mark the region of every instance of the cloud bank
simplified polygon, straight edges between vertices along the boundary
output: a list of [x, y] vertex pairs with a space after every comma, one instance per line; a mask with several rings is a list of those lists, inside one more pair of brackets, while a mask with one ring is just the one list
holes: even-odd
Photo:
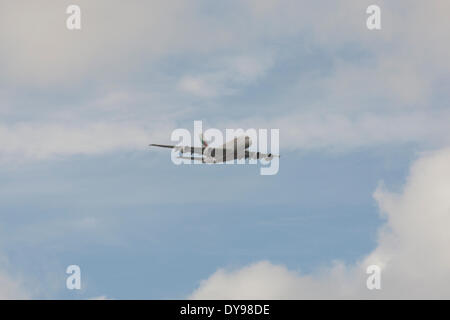
[[146, 148], [153, 137], [157, 136], [157, 133], [133, 125], [109, 123], [101, 123], [101, 122], [82, 126], [47, 124], [31, 124], [27, 123], [10, 126], [0, 126], [0, 155], [5, 159], [17, 156], [23, 159], [46, 159], [59, 156], [84, 155], [94, 155], [119, 150], [142, 150]]
[[[422, 298], [450, 299], [450, 251], [448, 247], [450, 243], [450, 235], [448, 231], [450, 223], [450, 149], [445, 149], [423, 156], [412, 165], [409, 176], [401, 192], [393, 194], [381, 186], [375, 191], [374, 196], [386, 221], [385, 225], [380, 229], [377, 247], [359, 262], [354, 265], [347, 265], [337, 262], [331, 267], [306, 275], [266, 261], [262, 261], [237, 270], [219, 270], [200, 284], [190, 297], [194, 299], [269, 299], [358, 298], [415, 299]], [[369, 265], [378, 265], [381, 269], [381, 290], [367, 290], [366, 285], [367, 275], [366, 270]]]
[[[366, 10], [371, 1], [298, 1], [289, 0], [237, 1], [211, 5], [206, 1], [154, 1], [147, 3], [130, 0], [126, 6], [120, 1], [43, 1], [36, 3], [25, 1], [2, 1], [0, 13], [0, 84], [0, 157], [41, 159], [60, 154], [92, 154], [142, 148], [149, 126], [153, 129], [163, 115], [173, 126], [161, 133], [165, 143], [175, 125], [202, 119], [218, 127], [236, 128], [239, 123], [245, 127], [281, 128], [282, 147], [290, 149], [328, 149], [350, 150], [363, 146], [414, 143], [427, 147], [442, 147], [449, 143], [448, 80], [450, 47], [447, 40], [450, 22], [447, 16], [450, 4], [444, 1], [409, 1], [407, 7], [388, 1], [378, 1], [382, 11], [382, 30], [370, 33], [365, 26]], [[66, 6], [77, 3], [82, 8], [83, 30], [71, 33], [65, 28]], [[70, 93], [63, 102], [51, 100], [61, 92]], [[70, 147], [54, 138], [58, 135], [74, 143]], [[70, 121], [61, 121], [60, 114], [70, 117]]]

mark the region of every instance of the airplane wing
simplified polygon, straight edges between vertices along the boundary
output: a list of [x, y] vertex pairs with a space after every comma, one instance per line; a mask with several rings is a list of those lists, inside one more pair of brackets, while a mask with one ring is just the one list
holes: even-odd
[[245, 158], [257, 160], [258, 159], [264, 159], [268, 161], [272, 160], [275, 157], [281, 157], [278, 155], [276, 155], [269, 153], [268, 154], [257, 152], [246, 151], [245, 154]]
[[193, 160], [203, 161], [206, 159], [203, 157], [187, 156], [180, 156], [176, 158], [180, 159]]
[[193, 153], [202, 154], [204, 150], [204, 148], [200, 147], [182, 146], [167, 145], [155, 144], [151, 144], [148, 146], [153, 146], [158, 147], [175, 149], [175, 151], [179, 151], [183, 153]]

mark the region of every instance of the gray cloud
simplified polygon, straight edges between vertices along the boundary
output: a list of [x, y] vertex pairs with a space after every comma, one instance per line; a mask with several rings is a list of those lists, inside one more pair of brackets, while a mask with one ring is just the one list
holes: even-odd
[[[72, 32], [65, 29], [65, 9], [70, 1], [30, 3], [26, 1], [2, 1], [1, 23], [9, 27], [0, 29], [4, 91], [0, 93], [0, 113], [4, 116], [0, 128], [8, 141], [2, 140], [2, 154], [33, 155], [37, 158], [47, 154], [92, 154], [124, 148], [140, 148], [149, 135], [146, 131], [156, 132], [154, 123], [166, 122], [164, 138], [176, 124], [204, 116], [205, 106], [210, 112], [231, 106], [219, 99], [232, 95], [244, 94], [247, 86], [263, 80], [268, 82], [258, 91], [271, 92], [272, 99], [255, 106], [242, 105], [237, 111], [229, 112], [218, 121], [212, 116], [212, 123], [217, 126], [235, 127], [237, 123], [249, 126], [280, 127], [285, 147], [292, 149], [312, 147], [346, 149], [367, 145], [390, 143], [420, 143], [426, 146], [445, 145], [449, 131], [445, 123], [449, 118], [447, 100], [434, 97], [447, 94], [450, 46], [445, 42], [449, 22], [445, 14], [449, 4], [437, 1], [425, 4], [419, 1], [408, 2], [408, 8], [381, 0], [383, 30], [372, 33], [365, 28], [365, 10], [369, 1], [322, 2], [315, 4], [305, 1], [256, 1], [232, 2], [214, 6], [202, 1], [131, 2], [126, 7], [119, 1], [78, 1], [74, 2], [82, 7], [83, 27], [82, 32]], [[279, 66], [307, 52], [324, 54], [330, 62], [329, 69], [318, 65], [311, 70], [297, 69], [283, 88], [272, 88], [269, 79]], [[59, 92], [61, 87], [72, 93], [56, 102], [44, 98]], [[55, 132], [74, 142], [69, 152], [65, 144], [55, 141]], [[39, 92], [37, 101], [23, 100], [31, 87]], [[95, 134], [99, 145], [86, 144], [86, 134]], [[30, 134], [41, 138], [32, 145], [22, 143]], [[161, 70], [172, 58], [181, 68]], [[136, 79], [142, 76], [143, 69], [151, 80], [143, 84]], [[94, 86], [87, 88], [81, 86], [82, 81], [92, 82]], [[123, 137], [112, 134], [123, 127]], [[243, 117], [256, 112], [261, 117]], [[305, 95], [314, 96], [305, 104]]]

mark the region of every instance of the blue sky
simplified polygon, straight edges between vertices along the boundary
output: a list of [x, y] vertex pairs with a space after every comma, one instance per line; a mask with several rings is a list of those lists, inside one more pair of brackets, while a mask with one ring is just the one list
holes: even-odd
[[[396, 157], [392, 159], [380, 153], [364, 150], [351, 155], [339, 155], [325, 158], [319, 154], [302, 155], [294, 153], [284, 156], [277, 176], [260, 176], [256, 166], [223, 166], [219, 167], [185, 166], [175, 167], [166, 154], [155, 155], [150, 151], [131, 153], [118, 153], [97, 157], [78, 157], [49, 164], [41, 163], [9, 173], [2, 172], [4, 190], [17, 190], [12, 193], [2, 192], [2, 223], [4, 227], [2, 241], [11, 266], [22, 266], [31, 278], [52, 278], [59, 273], [60, 283], [52, 297], [74, 298], [106, 295], [116, 298], [182, 298], [219, 267], [235, 268], [263, 259], [285, 264], [293, 269], [310, 272], [335, 260], [353, 262], [375, 246], [376, 232], [381, 223], [372, 193], [382, 177], [389, 177], [385, 182], [392, 186], [403, 178], [411, 152], [385, 152]], [[81, 294], [65, 290], [64, 265], [79, 264], [87, 281], [87, 287]]]
[[[379, 1], [382, 12], [382, 30], [367, 31], [365, 10], [371, 1], [319, 1], [316, 5], [306, 1], [232, 1], [221, 4], [204, 1], [143, 2], [73, 1], [51, 2], [2, 1], [0, 20], [9, 28], [0, 30], [0, 169], [0, 283], [5, 284], [0, 297], [84, 299], [102, 297], [115, 299], [242, 297], [216, 281], [224, 274], [234, 287], [268, 285], [267, 298], [303, 297], [308, 290], [318, 294], [343, 291], [325, 276], [343, 266], [343, 278], [360, 279], [359, 269], [372, 260], [388, 266], [383, 257], [399, 257], [390, 271], [406, 264], [408, 260], [390, 238], [406, 239], [415, 226], [403, 217], [403, 203], [413, 203], [408, 187], [421, 179], [413, 163], [434, 169], [434, 162], [419, 159], [448, 146], [450, 111], [448, 101], [450, 46], [441, 40], [448, 36], [447, 3], [410, 1], [402, 5]], [[167, 150], [148, 149], [148, 143], [170, 143], [170, 133], [176, 128], [193, 129], [193, 120], [202, 120], [204, 128], [280, 128], [280, 170], [276, 176], [261, 176], [257, 165], [214, 166], [174, 166]], [[82, 31], [68, 31], [65, 26], [65, 7], [77, 3], [82, 11]], [[82, 291], [70, 291], [65, 288], [66, 266], [77, 263], [82, 269]], [[387, 291], [389, 298], [417, 278], [404, 278]], [[439, 248], [445, 240], [436, 240], [436, 256], [429, 261], [447, 260]], [[287, 276], [301, 283], [294, 289], [281, 286]], [[391, 194], [397, 194], [398, 205], [390, 208]], [[417, 214], [417, 226], [428, 220], [425, 215]], [[313, 290], [301, 281], [313, 276]], [[245, 278], [245, 269], [262, 278]], [[436, 214], [443, 226], [448, 216]], [[435, 276], [441, 279], [450, 274], [438, 271]], [[274, 275], [274, 283], [267, 282], [265, 274]], [[448, 296], [448, 291], [438, 289], [438, 296]], [[250, 290], [245, 297], [261, 297]], [[355, 297], [366, 295], [354, 289]]]

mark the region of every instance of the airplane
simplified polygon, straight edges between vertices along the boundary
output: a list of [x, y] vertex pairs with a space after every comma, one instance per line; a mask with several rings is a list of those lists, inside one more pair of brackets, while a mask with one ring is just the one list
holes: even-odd
[[[243, 135], [235, 138], [217, 148], [211, 147], [209, 145], [204, 139], [202, 134], [200, 134], [200, 140], [203, 147], [181, 146], [152, 144], [148, 145], [150, 146], [175, 149], [173, 150], [180, 152], [179, 159], [197, 160], [206, 163], [212, 164], [230, 161], [230, 160], [243, 159], [263, 159], [270, 162], [274, 157], [279, 157], [279, 155], [274, 155], [270, 153], [251, 152], [247, 149], [252, 145], [251, 137]], [[192, 156], [183, 156], [184, 153], [190, 153]], [[201, 155], [201, 157], [194, 157], [195, 154]]]

